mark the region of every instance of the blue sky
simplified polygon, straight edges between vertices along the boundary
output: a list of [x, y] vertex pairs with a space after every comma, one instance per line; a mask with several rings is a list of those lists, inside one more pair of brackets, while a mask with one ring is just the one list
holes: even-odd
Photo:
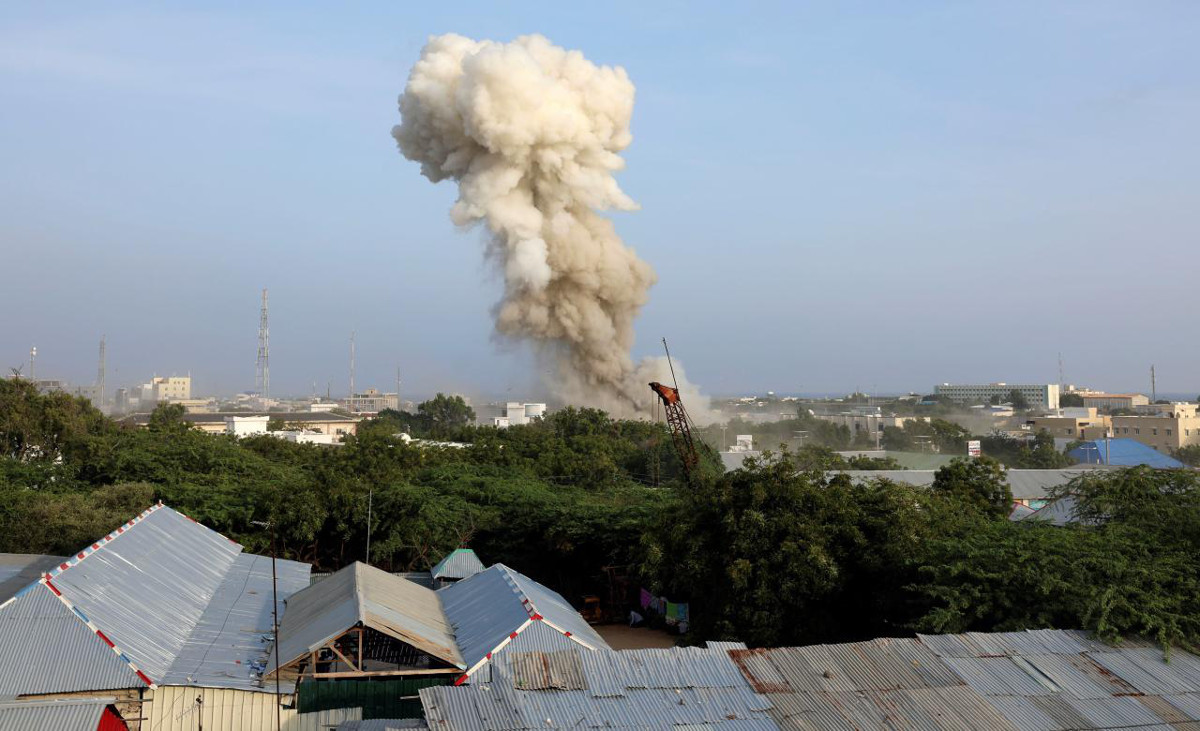
[[259, 289], [271, 288], [273, 393], [346, 388], [349, 332], [358, 332], [358, 385], [391, 389], [399, 365], [409, 395], [442, 390], [536, 398], [540, 371], [524, 348], [494, 341], [489, 311], [501, 286], [482, 261], [480, 232], [456, 232], [447, 215], [456, 193], [450, 184], [431, 185], [396, 150], [389, 133], [407, 73], [428, 35], [446, 32], [504, 40], [535, 31], [600, 63], [625, 66], [638, 89], [628, 167], [619, 180], [643, 210], [616, 215], [618, 230], [661, 277], [640, 320], [635, 355], [655, 354], [665, 334], [693, 378], [711, 392], [929, 389], [939, 381], [1054, 381], [1061, 350], [1069, 380], [1107, 389], [1148, 389], [1148, 365], [1157, 364], [1160, 392], [1200, 390], [1194, 285], [1200, 254], [1200, 44], [1200, 5], [1191, 2], [965, 3], [606, 3], [603, 12], [568, 3], [326, 4], [214, 2], [194, 5], [9, 3], [0, 14], [0, 366], [18, 365], [36, 343], [39, 375], [90, 382], [100, 333], [108, 335], [110, 385], [190, 371], [203, 392], [253, 388]]

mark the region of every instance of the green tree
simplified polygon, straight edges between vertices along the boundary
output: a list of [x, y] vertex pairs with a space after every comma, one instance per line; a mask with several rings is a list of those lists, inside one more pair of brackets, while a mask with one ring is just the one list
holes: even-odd
[[180, 404], [161, 403], [151, 412], [148, 422], [149, 431], [170, 434], [176, 434], [186, 431], [191, 428], [191, 424], [185, 419], [186, 408]]
[[1200, 445], [1188, 445], [1175, 450], [1174, 454], [1175, 458], [1192, 467], [1200, 467]]
[[1008, 393], [1008, 401], [1012, 404], [1014, 411], [1024, 411], [1029, 409], [1030, 405], [1028, 401], [1020, 391], [1013, 389]]
[[1085, 404], [1083, 397], [1077, 393], [1064, 393], [1060, 395], [1059, 402], [1060, 407], [1066, 408], [1071, 407], [1083, 407]]
[[933, 492], [951, 495], [967, 505], [973, 506], [983, 514], [1002, 519], [1007, 517], [1012, 508], [1012, 494], [1007, 482], [1005, 469], [999, 462], [988, 457], [973, 458], [958, 458], [937, 470], [932, 485]]
[[461, 396], [447, 396], [439, 392], [434, 399], [418, 404], [418, 413], [429, 420], [431, 433], [435, 436], [447, 436], [457, 429], [472, 423], [476, 417], [474, 410], [467, 404]]

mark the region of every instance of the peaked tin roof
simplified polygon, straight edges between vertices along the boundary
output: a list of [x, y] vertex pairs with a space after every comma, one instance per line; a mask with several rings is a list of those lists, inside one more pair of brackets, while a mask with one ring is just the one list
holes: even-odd
[[48, 555], [0, 553], [0, 604], [6, 602], [22, 589], [35, 582], [46, 572], [65, 561], [66, 557]]
[[[291, 596], [280, 624], [280, 666], [285, 665], [310, 653], [360, 623], [403, 642], [461, 669], [466, 668], [436, 593], [432, 590], [360, 562], [356, 562]], [[268, 671], [274, 668], [274, 654], [269, 660]]]
[[469, 548], [458, 548], [446, 556], [431, 569], [433, 579], [444, 579], [459, 580], [467, 578], [487, 569], [473, 550]]
[[[42, 635], [54, 631], [54, 645], [31, 644], [30, 655], [40, 661], [40, 673], [32, 674], [24, 656], [9, 652], [7, 664], [0, 664], [0, 687], [20, 685], [19, 694], [126, 688], [179, 682], [204, 686], [261, 689], [250, 664], [263, 652], [239, 632], [257, 637], [271, 626], [247, 628], [228, 621], [235, 614], [260, 614], [264, 601], [269, 615], [270, 593], [262, 591], [261, 581], [252, 588], [252, 576], [234, 571], [242, 546], [159, 503], [67, 559], [0, 608], [0, 645], [11, 647], [30, 641], [19, 633]], [[281, 597], [307, 583], [307, 565], [282, 560]], [[50, 592], [66, 612], [50, 608], [40, 592]], [[116, 657], [124, 672], [118, 672], [110, 660], [98, 659], [107, 653]], [[183, 662], [179, 673], [170, 672], [177, 662]], [[61, 620], [72, 617], [74, 625]]]
[[[502, 564], [496, 564], [486, 570], [442, 589], [437, 592], [453, 630], [461, 653], [467, 664], [467, 672], [456, 681], [462, 683], [502, 649], [536, 624], [528, 639], [535, 640], [537, 645], [529, 649], [561, 649], [572, 646], [572, 642], [589, 649], [609, 648], [604, 640], [560, 594]], [[568, 638], [570, 642], [563, 642], [561, 638]]]
[[103, 714], [107, 706], [114, 702], [113, 698], [0, 701], [0, 731], [43, 731], [50, 728], [56, 731], [97, 731]]

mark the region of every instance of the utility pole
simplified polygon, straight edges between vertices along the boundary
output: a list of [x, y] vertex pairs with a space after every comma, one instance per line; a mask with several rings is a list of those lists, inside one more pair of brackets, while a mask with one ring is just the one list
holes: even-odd
[[256, 389], [265, 403], [269, 398], [269, 333], [268, 310], [268, 290], [264, 287], [261, 294], [260, 324], [258, 334], [258, 344]]
[[369, 488], [368, 505], [367, 530], [366, 540], [365, 563], [370, 564], [371, 523], [372, 521], [373, 494], [373, 485]]
[[1152, 393], [1151, 402], [1154, 403], [1157, 401], [1156, 392], [1156, 381], [1155, 366], [1152, 364], [1150, 369]]
[[277, 574], [276, 563], [276, 535], [273, 521], [251, 521], [255, 525], [269, 528], [271, 532], [272, 588], [272, 607], [275, 671], [275, 681], [276, 731], [281, 731], [281, 715], [282, 699], [280, 681], [280, 646], [278, 612]]
[[396, 400], [397, 402], [396, 411], [402, 411], [402, 407], [400, 398], [401, 384], [401, 373], [400, 366], [397, 364], [396, 371]]
[[106, 336], [102, 335], [99, 345], [98, 372], [96, 385], [98, 389], [98, 403], [95, 405], [103, 412], [105, 412], [106, 396]]
[[1061, 352], [1059, 352], [1058, 357], [1058, 366], [1059, 384], [1061, 389], [1065, 383], [1063, 360]]
[[36, 385], [35, 372], [35, 363], [37, 354], [37, 350], [36, 346], [33, 346], [30, 351], [30, 357], [29, 380]]

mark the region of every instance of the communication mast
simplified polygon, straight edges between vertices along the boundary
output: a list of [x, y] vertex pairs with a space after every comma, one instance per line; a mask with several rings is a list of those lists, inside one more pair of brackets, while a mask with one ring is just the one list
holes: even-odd
[[32, 346], [30, 352], [30, 357], [29, 380], [36, 383], [35, 374], [35, 363], [37, 354], [37, 350], [36, 346]]
[[1151, 389], [1152, 393], [1151, 400], [1152, 404], [1157, 402], [1156, 385], [1156, 380], [1155, 367], [1152, 363], [1150, 370], [1151, 382]]
[[355, 345], [356, 332], [352, 331], [350, 339], [349, 387], [349, 398], [353, 399], [355, 392]]
[[256, 389], [264, 401], [269, 400], [269, 334], [268, 311], [268, 291], [265, 287], [262, 291], [262, 296], [260, 319], [260, 325], [258, 333], [258, 349], [257, 362]]
[[96, 385], [98, 389], [98, 402], [96, 406], [103, 410], [106, 404], [106, 336], [102, 335], [99, 346], [98, 368]]

